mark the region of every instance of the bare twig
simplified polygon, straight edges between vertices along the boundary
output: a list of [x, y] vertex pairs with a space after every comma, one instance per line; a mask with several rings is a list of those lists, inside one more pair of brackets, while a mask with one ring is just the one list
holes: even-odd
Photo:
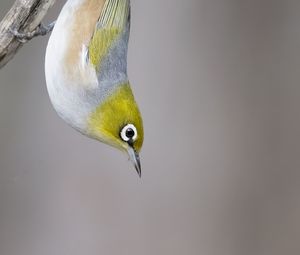
[[0, 24], [0, 69], [12, 59], [16, 53], [23, 43], [29, 40], [38, 35], [43, 35], [52, 30], [54, 24], [53, 23], [46, 27], [40, 24], [41, 22], [51, 6], [53, 5], [56, 0], [16, 0], [13, 6], [3, 19]]

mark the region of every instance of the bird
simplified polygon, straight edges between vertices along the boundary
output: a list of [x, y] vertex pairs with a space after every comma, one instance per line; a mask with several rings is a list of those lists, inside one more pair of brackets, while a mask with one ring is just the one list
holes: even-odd
[[144, 135], [142, 116], [131, 88], [127, 73], [127, 55], [130, 30], [131, 10], [130, 0], [68, 0], [63, 7], [57, 19], [47, 45], [45, 60], [45, 72], [47, 88], [51, 103], [59, 116], [69, 125], [84, 135], [127, 153], [139, 176], [141, 177], [141, 166], [139, 154], [143, 145]]

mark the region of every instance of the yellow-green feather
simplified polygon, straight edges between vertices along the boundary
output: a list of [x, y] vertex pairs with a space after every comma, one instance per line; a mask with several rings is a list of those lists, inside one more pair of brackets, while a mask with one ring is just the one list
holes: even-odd
[[110, 28], [112, 29], [100, 29], [96, 31], [90, 44], [89, 49], [89, 56], [91, 64], [97, 69], [101, 69], [101, 61], [107, 54], [110, 48], [114, 41], [120, 33], [119, 29], [114, 28]]
[[124, 29], [128, 21], [128, 19], [130, 8], [129, 0], [106, 0], [97, 24], [92, 38], [89, 45], [89, 56], [91, 64], [98, 70], [101, 68], [101, 63], [104, 58], [107, 54], [110, 48], [114, 42]]
[[139, 152], [142, 146], [143, 142], [143, 125], [141, 115], [133, 95], [129, 83], [120, 86], [98, 106], [94, 112], [90, 115], [88, 123], [89, 131], [89, 135], [104, 142], [124, 150], [124, 143], [120, 137], [120, 130], [127, 124], [132, 124], [136, 127], [138, 135], [136, 142], [134, 144], [134, 148]]

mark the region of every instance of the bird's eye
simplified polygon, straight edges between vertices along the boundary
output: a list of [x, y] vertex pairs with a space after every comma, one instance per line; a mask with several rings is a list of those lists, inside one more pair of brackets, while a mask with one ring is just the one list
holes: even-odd
[[135, 141], [137, 138], [137, 130], [135, 126], [131, 124], [127, 124], [127, 125], [123, 127], [120, 133], [120, 135], [123, 141], [127, 142], [131, 141]]

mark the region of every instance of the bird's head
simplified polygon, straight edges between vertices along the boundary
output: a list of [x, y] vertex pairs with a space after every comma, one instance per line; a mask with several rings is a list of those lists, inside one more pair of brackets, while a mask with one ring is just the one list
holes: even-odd
[[89, 117], [88, 124], [88, 135], [98, 140], [128, 153], [130, 159], [133, 163], [140, 177], [141, 175], [141, 168], [139, 155], [143, 142], [143, 125], [141, 115], [131, 90], [130, 85], [127, 83], [117, 87], [111, 94], [107, 96], [103, 102], [93, 111]]

